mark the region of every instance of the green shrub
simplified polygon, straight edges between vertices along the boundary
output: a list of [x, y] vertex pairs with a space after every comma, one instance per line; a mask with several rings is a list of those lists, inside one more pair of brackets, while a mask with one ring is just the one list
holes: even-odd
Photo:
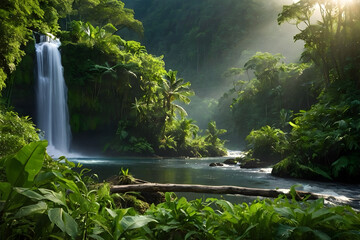
[[26, 117], [19, 117], [17, 113], [10, 111], [5, 111], [0, 109], [0, 158], [17, 152], [25, 145], [33, 141], [39, 140], [38, 134], [36, 133], [36, 129], [30, 118]]
[[[286, 150], [288, 154], [288, 158], [299, 163], [298, 166], [305, 166], [314, 169], [314, 166], [319, 166], [327, 175], [336, 180], [356, 182], [360, 181], [359, 174], [360, 164], [358, 152], [360, 148], [360, 117], [359, 112], [360, 110], [359, 91], [348, 86], [334, 86], [328, 89], [319, 99], [319, 103], [313, 105], [311, 109], [307, 111], [301, 111], [294, 120], [294, 122], [289, 122], [293, 128], [290, 134], [289, 142], [286, 146]], [[305, 172], [300, 175], [306, 177]]]
[[284, 146], [287, 142], [285, 133], [279, 129], [275, 129], [269, 126], [265, 126], [258, 130], [252, 130], [246, 138], [248, 144], [248, 148], [252, 150], [252, 156], [255, 158], [272, 160], [280, 157], [283, 152]]

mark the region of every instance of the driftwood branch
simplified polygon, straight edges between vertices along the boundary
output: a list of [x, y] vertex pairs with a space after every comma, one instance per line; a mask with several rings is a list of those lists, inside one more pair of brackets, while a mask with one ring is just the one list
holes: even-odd
[[[254, 188], [250, 188], [234, 186], [213, 186], [201, 185], [179, 184], [168, 184], [148, 183], [143, 184], [121, 185], [115, 185], [111, 186], [111, 192], [113, 193], [132, 192], [130, 191], [141, 192], [189, 192], [202, 193], [225, 194], [237, 194], [249, 196], [260, 196], [264, 197], [275, 198], [281, 195], [286, 195], [287, 197], [291, 197], [289, 191], [284, 192], [279, 190], [268, 189]], [[297, 199], [301, 199], [309, 195], [309, 199], [329, 198], [331, 196], [312, 193], [310, 192], [296, 191]]]

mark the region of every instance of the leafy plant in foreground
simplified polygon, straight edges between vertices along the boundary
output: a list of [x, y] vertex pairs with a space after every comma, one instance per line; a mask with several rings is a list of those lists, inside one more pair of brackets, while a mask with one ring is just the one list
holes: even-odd
[[[326, 207], [322, 199], [315, 201], [295, 201], [295, 188], [292, 189], [293, 198], [289, 200], [283, 196], [273, 200], [256, 200], [249, 204], [233, 204], [225, 200], [212, 198], [188, 201], [184, 198], [177, 198], [174, 193], [165, 193], [165, 203], [153, 205], [142, 216], [132, 208], [121, 209], [116, 207], [114, 199], [119, 198], [119, 195], [110, 193], [110, 188], [108, 184], [98, 184], [84, 175], [89, 170], [85, 169], [76, 172], [71, 169], [77, 166], [63, 157], [54, 162], [45, 152], [47, 141], [41, 141], [32, 143], [22, 148], [17, 154], [1, 159], [0, 164], [5, 170], [2, 174], [0, 185], [0, 236], [6, 239], [158, 239], [340, 239], [360, 239], [360, 214], [346, 206]], [[123, 170], [124, 175], [128, 174], [127, 170]]]
[[150, 208], [146, 213], [157, 221], [149, 224], [152, 235], [156, 239], [332, 239], [360, 239], [360, 233], [359, 229], [360, 219], [360, 215], [349, 207], [325, 207], [323, 199], [315, 201], [309, 202], [305, 200], [300, 202], [296, 201], [294, 196], [291, 201], [282, 196], [274, 200], [256, 200], [249, 204], [244, 203], [240, 205], [233, 204], [228, 201], [210, 198], [203, 201], [199, 199], [188, 202], [185, 198], [177, 198], [173, 193], [166, 193], [166, 202]]
[[90, 188], [91, 181], [83, 181], [87, 169], [83, 169], [79, 173], [72, 170], [75, 164], [62, 157], [60, 161], [65, 159], [65, 164], [52, 160], [45, 152], [47, 144], [46, 140], [32, 143], [22, 148], [16, 155], [1, 159], [0, 165], [5, 169], [4, 180], [0, 184], [0, 232], [1, 236], [7, 239], [81, 239], [118, 239], [123, 236], [127, 230], [138, 228], [153, 220], [147, 217], [140, 216], [132, 209], [116, 209], [108, 184]]

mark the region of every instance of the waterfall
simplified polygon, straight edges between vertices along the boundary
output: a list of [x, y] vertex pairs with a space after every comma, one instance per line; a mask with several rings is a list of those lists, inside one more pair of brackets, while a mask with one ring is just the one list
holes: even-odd
[[36, 92], [37, 108], [37, 127], [45, 133], [45, 139], [47, 139], [49, 143], [49, 149], [54, 149], [61, 152], [61, 154], [65, 154], [69, 152], [71, 133], [69, 122], [69, 117], [67, 103], [67, 89], [63, 75], [63, 68], [61, 64], [61, 56], [58, 48], [59, 48], [61, 44], [59, 40], [45, 35], [40, 35], [40, 42], [35, 45], [36, 50], [37, 64], [36, 74], [37, 76]]

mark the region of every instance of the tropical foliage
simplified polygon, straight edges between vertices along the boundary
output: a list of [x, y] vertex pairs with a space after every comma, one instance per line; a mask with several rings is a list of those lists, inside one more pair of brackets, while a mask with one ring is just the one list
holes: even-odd
[[311, 110], [300, 112], [291, 124], [293, 128], [289, 140], [289, 144], [285, 147], [289, 156], [286, 170], [280, 164], [273, 170], [280, 175], [286, 175], [285, 171], [292, 177], [306, 177], [306, 174], [298, 171], [292, 171], [288, 163], [298, 164], [308, 166], [313, 169], [317, 168], [318, 176], [312, 178], [322, 178], [324, 172], [326, 172], [326, 178], [344, 181], [359, 181], [359, 169], [360, 165], [357, 159], [359, 148], [358, 144], [360, 139], [358, 133], [359, 123], [358, 112], [359, 108], [358, 91], [356, 88], [351, 88], [335, 87], [333, 84], [320, 99], [319, 103], [312, 106]]
[[[359, 20], [357, 13], [360, 9], [359, 3], [350, 1], [300, 1], [294, 4], [284, 7], [283, 11], [279, 16], [278, 22], [291, 21], [298, 25], [305, 24], [306, 28], [300, 28], [300, 33], [295, 36], [295, 40], [305, 40], [305, 51], [303, 55], [303, 60], [311, 62], [321, 70], [322, 76], [318, 81], [323, 87], [323, 92], [319, 97], [319, 102], [308, 111], [301, 111], [291, 124], [293, 128], [291, 132], [291, 138], [287, 147], [289, 153], [288, 158], [274, 167], [274, 173], [282, 176], [287, 175], [298, 177], [304, 177], [309, 174], [311, 178], [325, 178], [356, 182], [360, 181], [359, 169], [360, 163], [357, 158], [359, 150], [359, 138], [357, 129], [359, 128], [358, 106], [359, 98], [359, 79], [358, 58], [359, 52], [358, 43], [356, 39], [360, 32], [359, 26], [355, 23]], [[316, 11], [320, 13], [321, 19], [315, 23], [311, 21]]]
[[45, 32], [55, 32], [59, 31], [58, 19], [60, 15], [65, 15], [71, 11], [72, 0], [45, 1], [41, 1], [41, 5], [37, 0], [22, 1], [18, 0], [5, 0], [0, 2], [0, 30], [2, 34], [0, 41], [0, 92], [5, 85], [5, 80], [9, 74], [13, 72], [25, 53], [22, 48], [32, 37], [32, 31]]
[[30, 142], [39, 140], [39, 137], [37, 133], [34, 125], [28, 117], [19, 117], [18, 114], [12, 111], [5, 111], [0, 108], [0, 158], [13, 154], [20, 150], [24, 146]]
[[[295, 200], [296, 193], [294, 187], [291, 191], [293, 198], [288, 200], [284, 195], [274, 200], [256, 200], [249, 204], [236, 205], [224, 200], [210, 198], [205, 200], [199, 199], [188, 202], [185, 198], [178, 198], [172, 193], [165, 193], [165, 202], [157, 205], [153, 205], [143, 214], [138, 213], [132, 208], [122, 208], [116, 204], [117, 199], [125, 197], [118, 194], [111, 194], [109, 184], [95, 184], [94, 179], [86, 175], [88, 169], [71, 170], [77, 166], [65, 158], [54, 161], [46, 153], [47, 141], [40, 141], [31, 143], [22, 148], [19, 152], [7, 158], [2, 158], [0, 162], [1, 170], [0, 181], [0, 232], [2, 237], [16, 239], [138, 239], [283, 239], [359, 239], [360, 215], [349, 207], [325, 207], [323, 199], [311, 202], [304, 200], [299, 202]], [[127, 170], [122, 170], [123, 177], [129, 176]]]
[[[62, 43], [61, 50], [65, 77], [69, 91], [68, 93], [71, 129], [75, 138], [90, 134], [100, 136], [95, 139], [95, 145], [99, 146], [98, 152], [103, 148], [111, 154], [162, 154], [177, 155], [206, 156], [210, 154], [205, 148], [205, 144], [197, 144], [196, 150], [191, 150], [192, 142], [188, 141], [186, 147], [183, 143], [171, 142], [163, 139], [172, 139], [170, 131], [182, 131], [179, 124], [187, 114], [181, 103], [189, 104], [190, 98], [194, 93], [190, 88], [191, 84], [182, 78], [177, 77], [177, 71], [166, 71], [164, 62], [161, 56], [157, 57], [149, 54], [144, 46], [135, 41], [126, 41], [118, 35], [119, 30], [125, 27], [142, 35], [142, 24], [134, 18], [134, 11], [124, 8], [124, 4], [120, 1], [81, 1], [59, 2], [59, 11], [54, 13], [59, 24], [47, 30], [61, 37]], [[5, 92], [5, 101], [7, 105], [15, 103], [24, 114], [35, 114], [35, 109], [28, 104], [32, 99], [33, 92], [27, 91], [34, 83], [32, 70], [29, 66], [33, 66], [31, 58], [27, 57], [16, 72], [11, 75], [8, 88]], [[34, 48], [27, 48], [29, 56], [34, 54]], [[224, 150], [220, 150], [216, 152], [224, 155]], [[170, 153], [163, 149], [171, 149]], [[205, 149], [200, 155], [201, 148]], [[37, 7], [42, 10], [43, 5]], [[43, 32], [40, 28], [36, 31]], [[215, 150], [210, 153], [215, 155]], [[5, 8], [4, 13], [9, 9]], [[26, 39], [30, 39], [30, 34]]]
[[254, 130], [250, 132], [250, 134], [245, 138], [248, 144], [248, 148], [251, 149], [252, 157], [271, 162], [275, 160], [279, 160], [284, 151], [283, 148], [287, 141], [285, 133], [279, 129], [275, 129], [267, 125], [258, 130]]
[[[217, 113], [214, 117], [218, 124], [222, 127], [226, 126], [230, 133], [227, 137], [232, 140], [237, 141], [244, 138], [254, 129], [258, 129], [266, 125], [272, 126], [286, 130], [289, 128], [287, 122], [291, 120], [292, 112], [300, 110], [302, 108], [309, 108], [311, 103], [314, 102], [313, 91], [316, 87], [309, 78], [310, 73], [313, 77], [314, 69], [309, 68], [309, 64], [286, 64], [280, 61], [284, 58], [280, 54], [274, 55], [267, 53], [258, 52], [245, 63], [244, 68], [232, 68], [227, 70], [224, 74], [224, 78], [230, 78], [234, 80], [233, 88], [226, 92], [220, 100], [217, 109]], [[250, 80], [250, 76], [255, 76], [251, 79]], [[248, 80], [240, 80], [244, 78]]]
[[[226, 117], [216, 119], [220, 126], [227, 125], [231, 132], [236, 132], [235, 136], [228, 136], [232, 141], [238, 135], [243, 138], [248, 135], [247, 139], [250, 149], [248, 156], [264, 155], [269, 159], [276, 151], [278, 160], [286, 158], [273, 168], [273, 174], [280, 176], [359, 182], [360, 178], [358, 172], [360, 168], [360, 162], [356, 160], [359, 152], [358, 146], [359, 138], [357, 132], [358, 127], [359, 75], [358, 61], [359, 50], [357, 38], [360, 31], [358, 24], [359, 19], [357, 14], [360, 9], [359, 3], [355, 1], [325, 1], [301, 0], [283, 7], [283, 11], [278, 15], [278, 24], [289, 22], [296, 25], [300, 32], [293, 39], [305, 41], [305, 49], [301, 58], [302, 64], [287, 64], [281, 63], [282, 56], [265, 53], [258, 53], [252, 57], [245, 63], [244, 68], [232, 68], [224, 73], [224, 77], [236, 80], [237, 76], [247, 75], [248, 80], [234, 81], [234, 87], [219, 100], [219, 115]], [[287, 136], [287, 141], [278, 141], [270, 137], [275, 128], [280, 128]], [[264, 147], [265, 137], [269, 137], [268, 148]], [[276, 143], [280, 143], [280, 148], [275, 149]]]

